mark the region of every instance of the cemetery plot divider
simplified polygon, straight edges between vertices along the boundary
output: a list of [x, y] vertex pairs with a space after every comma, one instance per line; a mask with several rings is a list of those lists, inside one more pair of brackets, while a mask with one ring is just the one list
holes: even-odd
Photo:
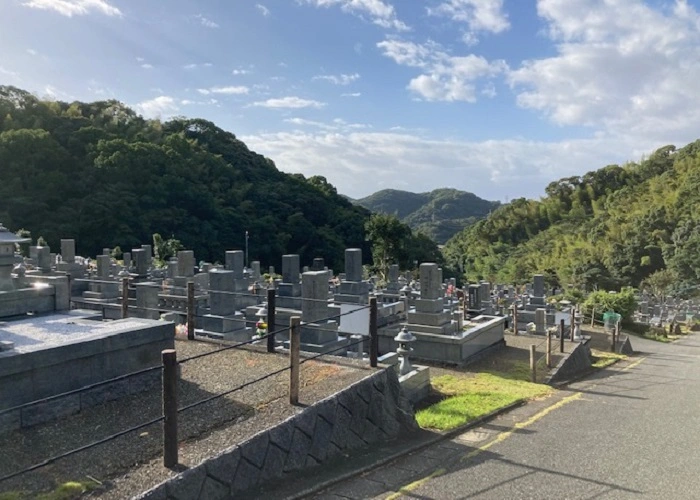
[[[164, 399], [163, 404], [164, 414], [160, 416], [112, 434], [84, 445], [53, 456], [25, 468], [0, 477], [0, 483], [47, 466], [57, 461], [110, 442], [118, 438], [158, 423], [167, 421], [168, 417], [165, 413], [165, 409], [168, 405]], [[163, 399], [166, 395], [166, 386], [165, 371], [166, 349], [163, 356], [163, 366], [156, 366], [117, 377], [58, 395], [53, 396], [1, 411], [0, 416], [9, 412], [20, 410], [25, 407], [94, 389], [100, 386], [158, 370], [163, 372]], [[248, 381], [233, 388], [186, 405], [175, 409], [176, 415], [233, 393], [287, 371], [293, 368], [289, 365], [283, 368], [275, 370], [253, 380]], [[292, 329], [291, 324], [289, 328], [282, 328], [251, 340], [224, 347], [210, 352], [192, 356], [176, 361], [176, 366], [209, 356], [255, 343], [265, 338]], [[368, 338], [372, 339], [372, 331], [376, 337], [376, 329], [371, 326], [376, 324], [376, 318], [370, 317], [370, 335], [346, 344], [339, 348], [333, 349], [310, 356], [299, 362], [300, 365], [327, 355], [346, 350], [363, 342]], [[166, 435], [166, 425], [164, 425], [164, 450], [177, 450], [177, 417], [175, 416], [174, 435], [170, 425], [170, 436]], [[170, 467], [177, 463], [177, 457], [169, 456], [164, 452], [165, 465]], [[358, 311], [354, 310], [346, 313], [339, 314], [317, 321], [327, 321]], [[376, 315], [376, 299], [370, 304], [359, 309], [371, 309]], [[376, 360], [371, 361], [370, 366], [376, 367]], [[178, 371], [167, 370], [172, 374]], [[174, 356], [174, 351], [170, 351]]]

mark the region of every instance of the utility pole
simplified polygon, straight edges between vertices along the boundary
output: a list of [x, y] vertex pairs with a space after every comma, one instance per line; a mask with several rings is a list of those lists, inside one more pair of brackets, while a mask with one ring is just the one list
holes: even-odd
[[247, 230], [245, 232], [245, 268], [248, 268], [249, 266], [248, 255], [248, 244], [249, 234]]

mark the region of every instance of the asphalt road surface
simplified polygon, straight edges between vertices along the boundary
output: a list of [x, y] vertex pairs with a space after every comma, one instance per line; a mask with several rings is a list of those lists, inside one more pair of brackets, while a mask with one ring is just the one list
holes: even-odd
[[585, 380], [573, 384], [552, 397], [525, 405], [452, 439], [438, 443], [371, 472], [336, 485], [313, 497], [326, 499], [395, 498], [430, 499], [616, 499], [621, 498], [700, 499], [700, 336], [691, 336], [670, 345], [631, 338], [636, 355]]

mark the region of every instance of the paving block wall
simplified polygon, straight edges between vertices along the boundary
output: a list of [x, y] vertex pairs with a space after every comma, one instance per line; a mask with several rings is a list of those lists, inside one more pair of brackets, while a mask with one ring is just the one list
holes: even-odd
[[555, 369], [554, 373], [546, 383], [560, 382], [568, 379], [575, 375], [590, 371], [592, 366], [591, 359], [591, 352], [590, 348], [586, 342], [581, 342], [567, 355], [561, 360]]
[[250, 488], [274, 479], [289, 477], [303, 469], [318, 467], [347, 450], [370, 446], [375, 443], [389, 440], [417, 429], [413, 409], [401, 389], [395, 370], [388, 366], [346, 389], [308, 408], [277, 426], [260, 433], [239, 445], [234, 446], [161, 484], [136, 498], [143, 500], [215, 500], [232, 498]]

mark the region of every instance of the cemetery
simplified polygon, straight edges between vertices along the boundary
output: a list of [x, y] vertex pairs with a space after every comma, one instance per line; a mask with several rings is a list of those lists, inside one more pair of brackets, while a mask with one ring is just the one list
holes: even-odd
[[[152, 245], [141, 245], [116, 260], [108, 248], [93, 259], [76, 255], [74, 239], [61, 240], [60, 254], [55, 254], [46, 246], [34, 246], [0, 226], [0, 435], [63, 418], [86, 418], [96, 406], [128, 400], [161, 384], [161, 354], [181, 342], [214, 346], [223, 350], [243, 345], [258, 352], [302, 352], [305, 360], [323, 356], [324, 362], [351, 363], [358, 377], [374, 363], [392, 368], [404, 398], [416, 405], [430, 393], [430, 364], [464, 366], [487, 359], [505, 346], [508, 338], [521, 336], [518, 345], [537, 339], [565, 338], [575, 346], [561, 351], [559, 372], [569, 374], [590, 366], [587, 344], [590, 339], [580, 332], [585, 315], [567, 301], [549, 302], [543, 275], [534, 275], [532, 283], [521, 288], [484, 281], [458, 289], [454, 279], [443, 279], [442, 270], [436, 263], [420, 263], [417, 274], [402, 274], [396, 264], [389, 267], [386, 284], [364, 274], [362, 250], [346, 248], [344, 271], [337, 274], [319, 257], [305, 267], [297, 254], [283, 255], [281, 275], [271, 267], [262, 275], [260, 261], [248, 262], [244, 250], [226, 250], [222, 263], [197, 262], [193, 251], [181, 250], [161, 268], [155, 267]], [[698, 319], [697, 304], [670, 299], [660, 303], [646, 294], [639, 294], [635, 320], [641, 323], [688, 323]], [[18, 245], [29, 245], [27, 257], [17, 253]], [[294, 318], [298, 318], [298, 341], [292, 335]], [[609, 313], [604, 321], [614, 321]]]

